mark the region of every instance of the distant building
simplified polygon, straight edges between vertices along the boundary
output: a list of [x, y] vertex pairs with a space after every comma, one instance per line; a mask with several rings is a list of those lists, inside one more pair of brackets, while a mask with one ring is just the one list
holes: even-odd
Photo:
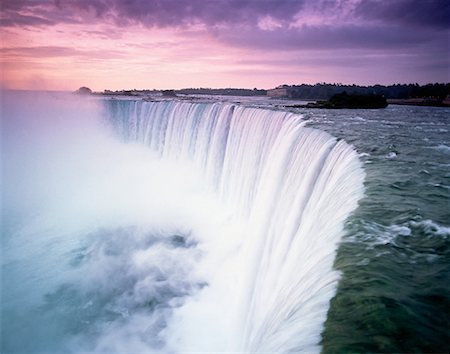
[[163, 90], [162, 92], [162, 96], [167, 97], [175, 97], [177, 96], [174, 90], [172, 89], [168, 89], [170, 90]]
[[279, 86], [273, 89], [267, 90], [267, 94], [269, 97], [276, 98], [287, 98], [289, 94], [289, 87], [285, 85], [281, 85], [283, 86]]

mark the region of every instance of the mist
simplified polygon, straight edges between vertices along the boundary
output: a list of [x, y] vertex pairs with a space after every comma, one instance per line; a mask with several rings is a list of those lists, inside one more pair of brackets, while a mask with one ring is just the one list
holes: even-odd
[[340, 275], [331, 268], [346, 216], [355, 208], [362, 193], [363, 173], [355, 151], [348, 145], [322, 132], [304, 127], [301, 117], [289, 113], [219, 104], [106, 100], [54, 93], [46, 94], [5, 92], [2, 116], [3, 224], [2, 287], [3, 348], [9, 352], [143, 352], [238, 351], [245, 352], [306, 350], [310, 352], [320, 352], [320, 336], [330, 301]]

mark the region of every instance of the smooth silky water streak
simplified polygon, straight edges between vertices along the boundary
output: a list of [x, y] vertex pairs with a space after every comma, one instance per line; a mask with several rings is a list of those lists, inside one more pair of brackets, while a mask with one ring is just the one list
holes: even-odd
[[[200, 296], [197, 305], [216, 309], [210, 316], [198, 316], [188, 311], [174, 313], [175, 320], [185, 324], [184, 329], [200, 326], [199, 335], [223, 337], [219, 341], [208, 340], [178, 331], [173, 332], [176, 338], [169, 341], [175, 351], [204, 351], [215, 352], [232, 351], [256, 353], [261, 352], [320, 352], [321, 335], [330, 301], [336, 291], [339, 273], [333, 269], [335, 254], [343, 232], [344, 223], [363, 195], [364, 170], [353, 147], [319, 130], [305, 128], [300, 116], [285, 112], [252, 108], [220, 103], [190, 103], [174, 101], [146, 102], [142, 101], [108, 100], [106, 104], [108, 118], [123, 140], [141, 142], [165, 159], [191, 161], [204, 174], [212, 189], [233, 212], [233, 218], [242, 225], [238, 250], [218, 274], [208, 281], [208, 292], [217, 296]], [[217, 297], [226, 287], [227, 293]], [[231, 278], [233, 283], [223, 285]], [[236, 273], [231, 276], [226, 271]]]

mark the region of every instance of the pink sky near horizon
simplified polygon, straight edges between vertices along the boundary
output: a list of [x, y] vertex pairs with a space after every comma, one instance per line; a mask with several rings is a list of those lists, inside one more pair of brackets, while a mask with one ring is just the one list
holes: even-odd
[[[97, 91], [107, 90], [156, 88], [160, 89], [198, 87], [213, 87], [272, 88], [281, 84], [294, 84], [299, 82], [314, 83], [333, 76], [328, 70], [326, 77], [318, 74], [313, 65], [298, 68], [291, 64], [287, 65], [271, 64], [265, 61], [276, 60], [279, 54], [268, 53], [262, 50], [235, 48], [220, 43], [209, 35], [200, 30], [183, 31], [170, 29], [144, 28], [138, 25], [127, 28], [125, 32], [102, 25], [95, 25], [88, 31], [79, 30], [78, 25], [65, 25], [37, 30], [13, 30], [6, 34], [4, 43], [15, 43], [11, 50], [2, 52], [3, 82], [7, 88], [17, 89], [72, 90], [81, 86], [87, 86]], [[110, 37], [103, 33], [110, 31]], [[263, 59], [260, 63], [256, 62], [258, 58]], [[11, 48], [7, 45], [3, 48]]]
[[197, 82], [202, 85], [214, 85], [214, 78], [207, 75], [222, 77], [226, 83], [229, 72], [237, 68], [233, 63], [236, 58], [245, 55], [241, 50], [225, 50], [205, 35], [196, 35], [190, 38], [181, 33], [168, 29], [146, 29], [141, 26], [129, 27], [123, 32], [100, 25], [90, 26], [89, 30], [80, 29], [78, 25], [68, 25], [64, 24], [50, 28], [28, 31], [22, 29], [10, 31], [6, 36], [4, 43], [15, 43], [10, 51], [3, 52], [3, 67], [4, 81], [7, 87], [33, 89], [37, 88], [70, 90], [84, 85], [96, 90], [131, 88], [178, 88], [192, 83], [195, 87], [195, 78], [201, 75], [206, 76]]
[[[149, 26], [136, 21], [120, 24], [107, 18], [100, 19], [90, 11], [76, 15], [85, 18], [46, 25], [2, 26], [1, 56], [2, 88], [18, 89], [74, 90], [81, 86], [87, 86], [96, 91], [127, 89], [160, 89], [198, 87], [222, 88], [226, 87], [259, 88], [272, 88], [282, 84], [292, 84], [326, 82], [352, 83], [369, 85], [417, 82], [421, 83], [449, 81], [443, 70], [434, 70], [432, 62], [427, 72], [416, 69], [428, 63], [418, 63], [419, 52], [408, 49], [400, 50], [394, 48], [371, 48], [343, 45], [335, 48], [317, 47], [306, 38], [295, 39], [299, 43], [297, 47], [278, 46], [276, 34], [282, 43], [287, 40], [293, 25], [297, 32], [313, 30], [318, 26], [329, 26], [331, 36], [334, 32], [331, 23], [336, 20], [332, 15], [320, 16], [309, 11], [283, 31], [281, 22], [267, 15], [259, 18], [256, 31], [245, 24], [230, 29], [230, 35], [218, 25], [211, 31], [206, 24], [200, 22], [182, 26]], [[256, 44], [267, 39], [268, 44], [273, 42], [273, 47]], [[449, 57], [439, 59], [445, 64]], [[21, 15], [31, 15], [22, 10]]]

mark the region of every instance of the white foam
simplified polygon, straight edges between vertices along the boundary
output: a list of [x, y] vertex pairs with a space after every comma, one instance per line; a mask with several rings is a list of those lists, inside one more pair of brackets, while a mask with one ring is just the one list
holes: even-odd
[[386, 155], [387, 160], [388, 159], [393, 159], [397, 157], [397, 153], [392, 151], [390, 152]]
[[[112, 319], [94, 318], [95, 337], [83, 332], [64, 340], [69, 349], [77, 351], [248, 352], [319, 352], [322, 332], [330, 300], [335, 293], [339, 275], [333, 268], [335, 253], [342, 234], [343, 223], [362, 196], [364, 172], [353, 148], [323, 132], [304, 127], [300, 117], [289, 113], [241, 107], [229, 104], [197, 104], [177, 102], [138, 102], [108, 101], [107, 117], [112, 118], [115, 130], [127, 143], [116, 142], [96, 121], [97, 105], [61, 103], [61, 110], [53, 116], [54, 101], [50, 100], [23, 113], [27, 118], [21, 123], [25, 128], [33, 111], [50, 120], [40, 126], [36, 142], [23, 143], [23, 149], [13, 156], [7, 184], [13, 188], [7, 198], [21, 211], [28, 204], [35, 214], [34, 222], [7, 244], [7, 262], [28, 262], [29, 267], [22, 275], [22, 296], [27, 297], [26, 287], [41, 295], [55, 292], [63, 284], [71, 284], [80, 300], [80, 309], [111, 313]], [[177, 247], [170, 244], [172, 235], [181, 235], [190, 246]], [[74, 268], [64, 261], [71, 253], [82, 260]], [[160, 305], [152, 309], [148, 302], [157, 296]], [[15, 150], [17, 139], [10, 139], [8, 153]], [[82, 117], [73, 117], [74, 112], [81, 112]], [[18, 114], [16, 106], [10, 113]]]
[[[215, 256], [205, 258], [206, 268], [215, 270], [208, 275], [208, 287], [176, 311], [170, 325], [165, 331], [171, 350], [218, 352], [223, 351], [265, 352], [320, 351], [320, 337], [329, 302], [334, 293], [338, 276], [332, 268], [335, 251], [342, 231], [342, 223], [361, 197], [363, 172], [354, 150], [343, 142], [338, 142], [326, 133], [302, 127], [302, 122], [294, 114], [218, 104], [208, 105], [195, 105], [177, 102], [165, 103], [135, 103], [129, 109], [129, 122], [120, 126], [122, 136], [131, 136], [157, 150], [164, 158], [192, 159], [217, 189], [220, 198], [232, 213], [232, 219], [243, 225], [241, 230], [232, 236], [237, 236], [234, 251], [217, 263], [214, 249], [218, 246], [207, 243], [207, 254]], [[115, 102], [112, 113], [116, 120], [123, 116], [122, 102]], [[229, 239], [231, 235], [220, 236]]]
[[434, 149], [444, 153], [450, 153], [450, 146], [448, 146], [444, 144], [440, 144], [432, 148]]

